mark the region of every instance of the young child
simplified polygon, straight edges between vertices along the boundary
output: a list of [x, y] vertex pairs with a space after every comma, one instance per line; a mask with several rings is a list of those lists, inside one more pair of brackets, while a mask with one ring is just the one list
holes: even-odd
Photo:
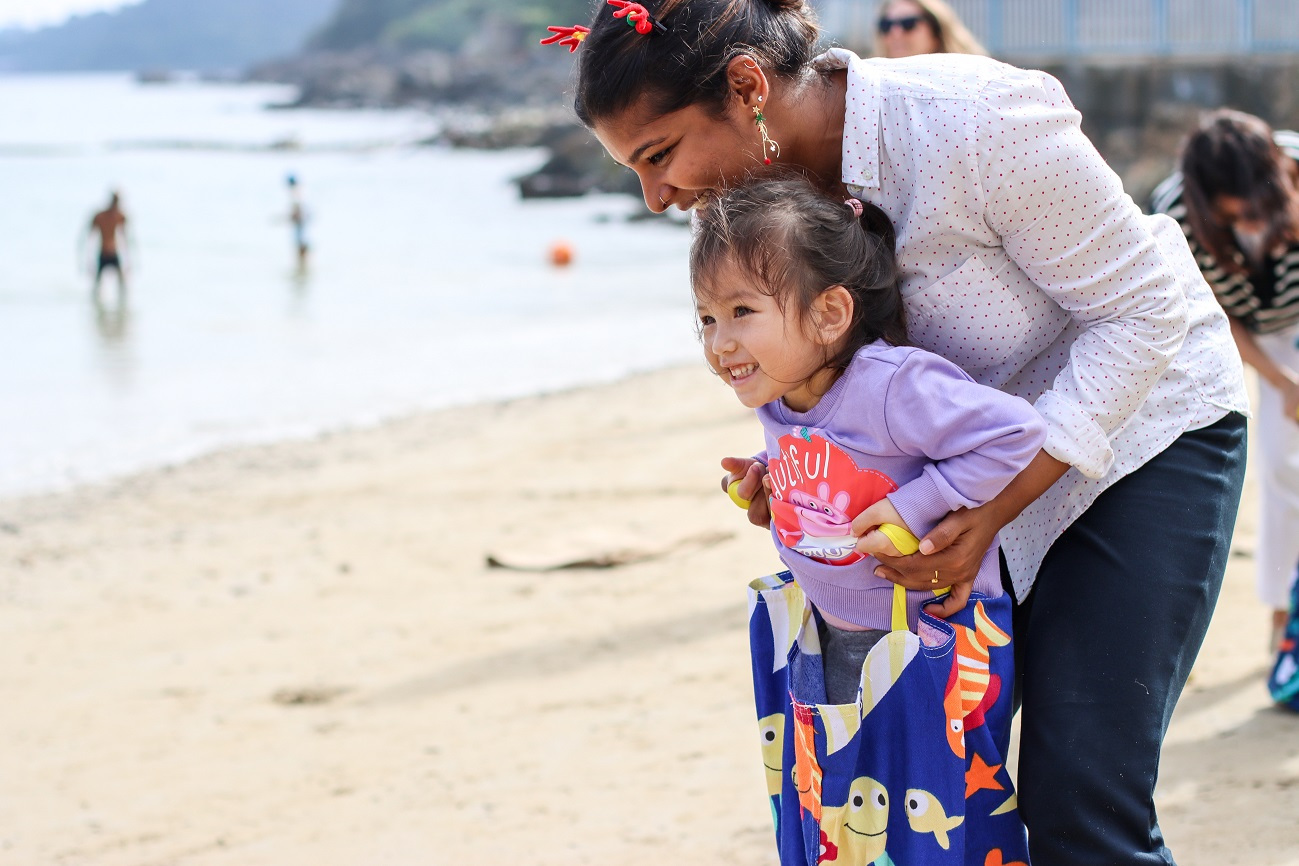
[[[871, 862], [885, 854], [883, 837], [847, 822], [850, 834], [821, 820], [833, 811], [829, 759], [810, 747], [815, 731], [833, 747], [834, 724], [813, 725], [807, 707], [861, 703], [858, 686], [871, 687], [873, 674], [862, 670], [873, 645], [894, 631], [921, 632], [909, 646], [937, 647], [947, 624], [930, 616], [921, 624], [920, 606], [939, 592], [907, 592], [902, 623], [900, 589], [872, 573], [879, 561], [859, 550], [859, 537], [877, 531], [906, 548], [952, 510], [977, 506], [994, 497], [1029, 463], [1045, 441], [1045, 425], [1031, 405], [1019, 398], [976, 383], [956, 365], [908, 344], [889, 219], [873, 206], [827, 199], [802, 180], [774, 180], [730, 189], [699, 211], [691, 256], [691, 279], [707, 361], [745, 406], [755, 408], [763, 425], [772, 540], [813, 612], [823, 681], [801, 697], [809, 682], [793, 669], [768, 692], [785, 695], [784, 755], [763, 755], [786, 767], [793, 761], [798, 810], [785, 812], [772, 791], [779, 838], [783, 814], [801, 821], [810, 811], [820, 823], [820, 848], [804, 858], [811, 863], [836, 861], [826, 852], [871, 836], [880, 850], [853, 848], [850, 862]], [[996, 542], [986, 552], [971, 595], [971, 629], [957, 624], [946, 629], [954, 654], [936, 676], [951, 676], [942, 699], [950, 725], [996, 724], [990, 750], [1005, 752], [1011, 712], [989, 708], [1000, 696], [1009, 705], [1010, 682], [989, 684], [987, 660], [992, 651], [995, 671], [1009, 670], [1009, 599], [1003, 597]], [[921, 786], [906, 784], [893, 799], [905, 799], [911, 832], [933, 834], [934, 856], [951, 850], [951, 833], [962, 824], [950, 802], [936, 824], [912, 814]], [[754, 643], [755, 679], [784, 667], [786, 646]], [[944, 862], [901, 839], [889, 848], [900, 862]], [[964, 736], [950, 730], [927, 739], [966, 760]], [[854, 803], [875, 787], [857, 785], [865, 757], [845, 771], [853, 782], [842, 796]], [[874, 772], [862, 777], [878, 788], [873, 802], [888, 800], [889, 784]], [[773, 705], [761, 706], [764, 685], [757, 680], [760, 720], [773, 718]], [[972, 840], [979, 817], [971, 811], [962, 831]], [[982, 866], [991, 846], [962, 856]], [[789, 625], [790, 640], [808, 651], [810, 642]], [[782, 863], [802, 861], [787, 851], [781, 840]], [[853, 524], [868, 507], [871, 526]], [[1009, 792], [1009, 779], [988, 784]], [[1021, 859], [1003, 846], [1006, 862]], [[769, 629], [781, 631], [773, 613]]]

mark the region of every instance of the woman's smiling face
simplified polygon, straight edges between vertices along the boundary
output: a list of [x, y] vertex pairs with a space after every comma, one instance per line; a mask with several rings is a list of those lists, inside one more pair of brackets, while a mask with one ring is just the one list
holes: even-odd
[[665, 115], [655, 115], [646, 107], [647, 99], [641, 98], [619, 116], [594, 123], [594, 133], [613, 159], [635, 171], [639, 177], [646, 205], [656, 214], [674, 205], [685, 211], [713, 192], [741, 182], [762, 168], [762, 140], [753, 116], [745, 117], [738, 99], [732, 101], [719, 118], [696, 104]]

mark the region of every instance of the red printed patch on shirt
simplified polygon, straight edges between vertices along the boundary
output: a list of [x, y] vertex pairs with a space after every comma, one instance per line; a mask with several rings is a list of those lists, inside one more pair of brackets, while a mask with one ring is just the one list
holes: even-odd
[[821, 562], [836, 565], [848, 565], [866, 558], [854, 548], [857, 540], [851, 530], [852, 520], [866, 508], [899, 488], [892, 480], [877, 470], [860, 468], [849, 454], [812, 428], [800, 427], [778, 439], [779, 452], [768, 461], [772, 490], [771, 511], [773, 524], [783, 544], [790, 549]]

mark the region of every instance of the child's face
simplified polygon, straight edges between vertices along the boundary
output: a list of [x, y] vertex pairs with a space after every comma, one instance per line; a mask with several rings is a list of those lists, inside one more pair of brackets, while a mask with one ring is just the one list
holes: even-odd
[[740, 402], [751, 409], [782, 398], [795, 412], [812, 409], [834, 375], [824, 369], [828, 351], [792, 300], [781, 307], [776, 298], [764, 293], [752, 276], [728, 261], [716, 272], [708, 293], [696, 293], [697, 309], [705, 353], [710, 366], [734, 391]]

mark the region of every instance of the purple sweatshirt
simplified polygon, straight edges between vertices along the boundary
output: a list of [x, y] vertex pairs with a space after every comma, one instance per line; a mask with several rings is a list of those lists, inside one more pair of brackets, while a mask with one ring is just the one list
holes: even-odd
[[[851, 519], [885, 495], [919, 539], [952, 510], [980, 505], [995, 497], [1032, 460], [1046, 439], [1046, 424], [1027, 401], [976, 382], [955, 365], [932, 352], [877, 341], [858, 350], [846, 371], [810, 411], [799, 414], [777, 400], [756, 410], [766, 432], [766, 453], [758, 456], [769, 466], [772, 489], [772, 535], [781, 558], [817, 608], [832, 619], [867, 628], [890, 629], [893, 584], [872, 574], [879, 561], [856, 552]], [[995, 539], [983, 560], [973, 589], [994, 597], [1002, 593]], [[921, 602], [934, 597], [931, 591], [908, 591], [908, 617], [913, 631]]]

